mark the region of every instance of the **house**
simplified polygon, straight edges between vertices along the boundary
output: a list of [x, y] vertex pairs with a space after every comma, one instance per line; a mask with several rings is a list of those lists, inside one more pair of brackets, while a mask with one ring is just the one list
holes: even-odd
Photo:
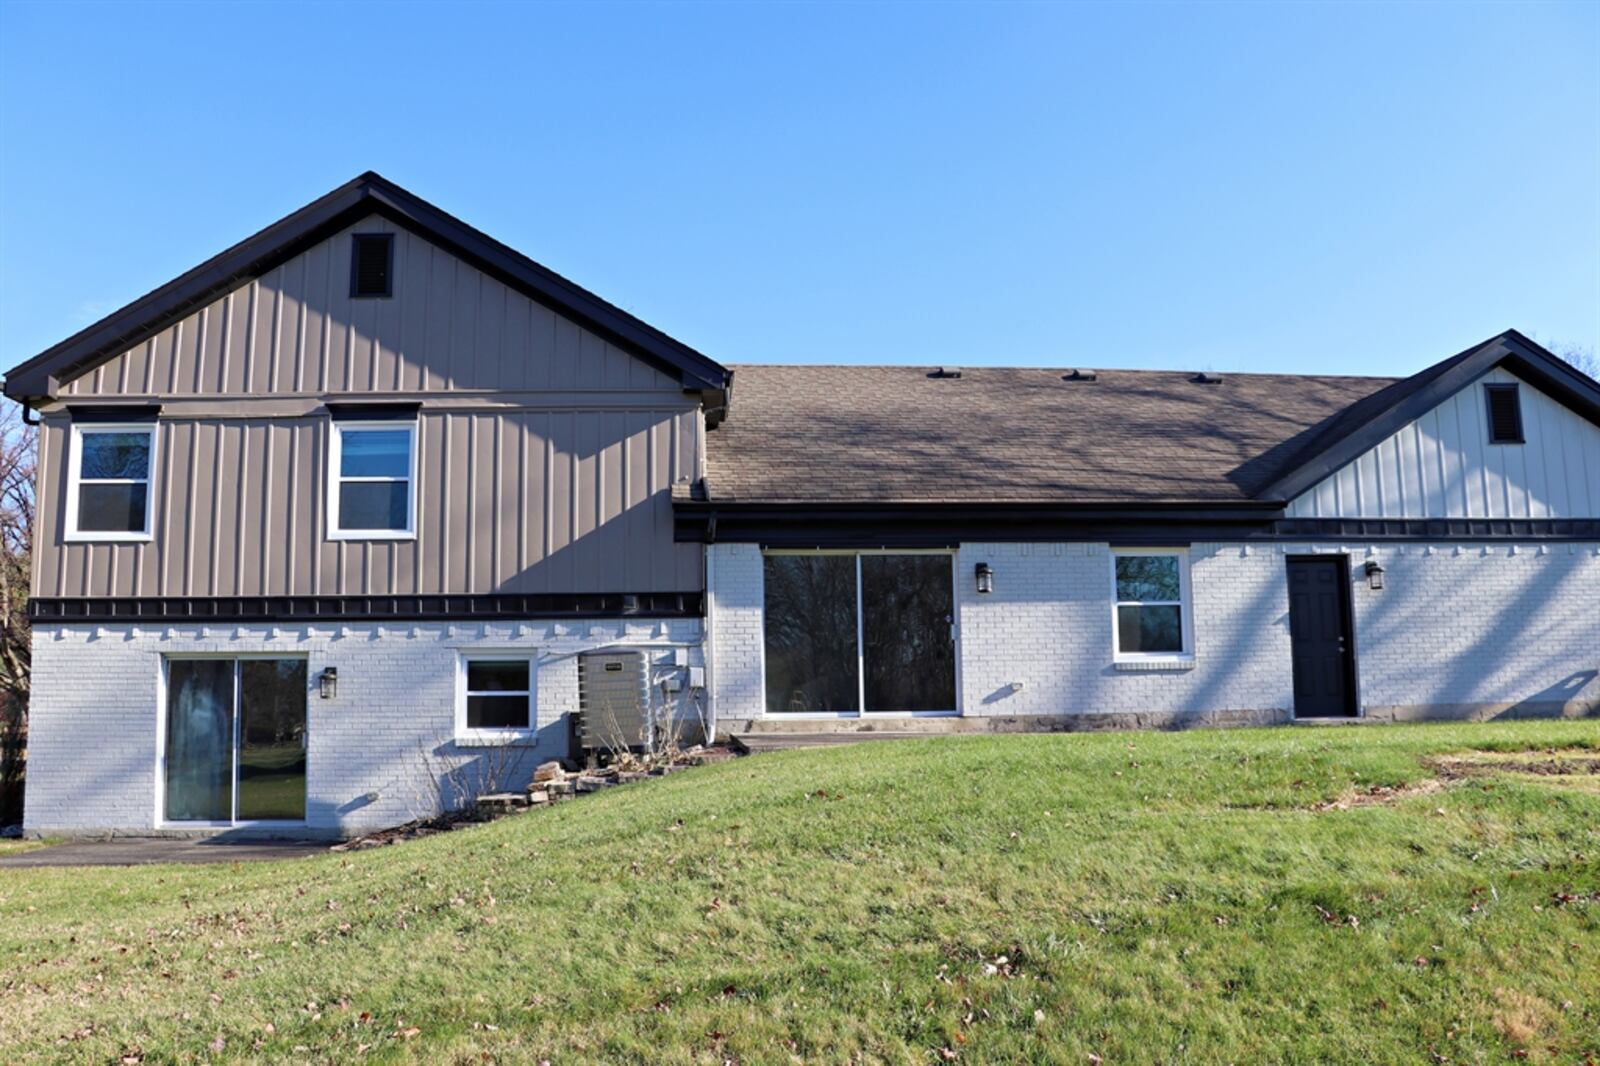
[[721, 365], [374, 174], [363, 175], [9, 372], [4, 391], [38, 414], [41, 446], [33, 585], [34, 673], [26, 829], [49, 834], [253, 829], [342, 835], [428, 815], [481, 787], [522, 783], [536, 762], [575, 753], [574, 716], [621, 690], [688, 728], [725, 734], [836, 727], [962, 730], [1277, 723], [1299, 718], [1398, 719], [1597, 714], [1600, 688], [1600, 385], [1511, 331], [1403, 379], [1069, 369]]

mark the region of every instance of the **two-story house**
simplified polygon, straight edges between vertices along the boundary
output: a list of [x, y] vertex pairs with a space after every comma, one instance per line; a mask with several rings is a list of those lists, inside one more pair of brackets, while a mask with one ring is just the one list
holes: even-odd
[[1267, 723], [1346, 716], [1390, 719], [1596, 713], [1600, 684], [1600, 386], [1513, 331], [1403, 379], [1101, 370], [721, 365], [370, 172], [9, 372], [4, 390], [41, 420], [27, 829], [38, 834], [263, 829], [339, 835], [430, 815], [490, 781], [517, 787], [539, 760], [571, 754], [594, 671], [625, 669], [645, 703], [704, 733], [853, 728], [966, 730]]

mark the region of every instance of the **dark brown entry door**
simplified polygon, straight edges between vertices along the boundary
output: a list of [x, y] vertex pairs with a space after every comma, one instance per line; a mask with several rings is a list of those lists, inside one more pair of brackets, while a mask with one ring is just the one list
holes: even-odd
[[1356, 713], [1350, 614], [1350, 590], [1347, 558], [1343, 555], [1288, 559], [1288, 570], [1295, 714], [1296, 718], [1352, 716]]

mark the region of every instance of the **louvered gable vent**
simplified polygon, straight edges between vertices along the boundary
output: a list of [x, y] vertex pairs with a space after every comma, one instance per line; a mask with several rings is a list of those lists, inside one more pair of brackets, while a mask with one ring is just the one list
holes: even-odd
[[355, 234], [353, 238], [352, 263], [352, 297], [390, 297], [392, 292], [393, 234]]
[[1511, 444], [1524, 442], [1518, 385], [1513, 384], [1494, 384], [1485, 386], [1489, 424], [1489, 438], [1491, 444]]

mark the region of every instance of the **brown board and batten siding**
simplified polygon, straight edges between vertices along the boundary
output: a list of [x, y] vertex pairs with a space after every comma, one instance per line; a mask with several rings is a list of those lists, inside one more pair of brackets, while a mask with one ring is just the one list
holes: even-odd
[[[375, 216], [317, 245], [61, 388], [63, 405], [137, 399], [160, 402], [152, 540], [134, 543], [67, 542], [64, 535], [70, 421], [56, 408], [46, 413], [41, 436], [40, 550], [35, 555], [35, 595], [43, 597], [204, 597], [686, 592], [702, 588], [700, 552], [673, 540], [670, 486], [698, 476], [702, 435], [698, 403], [672, 378], [401, 227]], [[415, 540], [329, 540], [326, 525], [330, 423], [325, 401], [353, 398], [420, 401]], [[387, 300], [349, 298], [350, 233], [395, 232], [395, 295]]]

